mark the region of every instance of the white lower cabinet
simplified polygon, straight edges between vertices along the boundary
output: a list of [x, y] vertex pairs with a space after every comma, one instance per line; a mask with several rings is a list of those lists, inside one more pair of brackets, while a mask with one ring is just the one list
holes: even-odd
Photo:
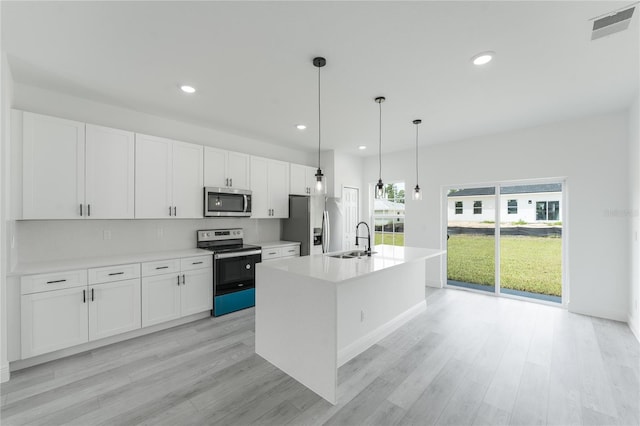
[[142, 326], [144, 327], [176, 319], [180, 317], [180, 276], [176, 273], [142, 277]]
[[95, 340], [141, 328], [141, 289], [140, 278], [127, 280], [100, 284], [90, 286], [88, 290], [89, 308], [89, 340]]
[[[148, 326], [213, 309], [213, 286], [212, 255], [166, 260], [167, 269], [173, 269], [174, 272], [165, 274], [146, 276], [144, 272], [153, 273], [164, 267], [163, 262], [153, 262], [152, 268], [146, 264], [142, 264], [143, 275], [142, 282], [142, 327]], [[180, 272], [174, 270], [176, 263], [180, 263]]]
[[87, 288], [86, 286], [21, 295], [21, 326], [22, 358], [26, 358], [88, 342], [88, 321]]

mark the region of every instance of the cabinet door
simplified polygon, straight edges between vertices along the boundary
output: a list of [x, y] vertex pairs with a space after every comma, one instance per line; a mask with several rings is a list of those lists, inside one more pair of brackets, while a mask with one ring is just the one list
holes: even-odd
[[289, 213], [288, 209], [289, 181], [289, 163], [271, 160], [269, 164], [269, 177], [268, 175], [270, 205], [273, 213], [271, 217], [278, 218], [288, 218]]
[[204, 147], [204, 187], [224, 187], [229, 186], [227, 179], [229, 178], [226, 173], [227, 151], [208, 147]]
[[250, 189], [250, 157], [249, 155], [233, 152], [228, 152], [227, 163], [227, 177], [230, 179], [229, 186], [240, 189]]
[[296, 195], [309, 195], [307, 179], [308, 167], [303, 165], [295, 164], [290, 164], [290, 193]]
[[148, 326], [175, 319], [180, 317], [180, 275], [176, 274], [166, 274], [142, 278], [141, 303], [142, 309], [142, 327]]
[[173, 151], [173, 196], [174, 216], [181, 218], [203, 218], [203, 146], [188, 143], [178, 142], [174, 142]]
[[[136, 134], [135, 175], [135, 218], [170, 218], [169, 209], [173, 207], [172, 198], [172, 141], [167, 139], [144, 135]], [[171, 217], [174, 211], [171, 210]]]
[[131, 280], [118, 281], [109, 283], [92, 285], [88, 288], [89, 311], [89, 340], [95, 340], [141, 328], [141, 290], [140, 279], [129, 279]]
[[212, 268], [201, 269], [183, 272], [183, 284], [181, 287], [181, 315], [185, 316], [209, 310], [213, 308], [213, 281]]
[[24, 112], [23, 117], [23, 219], [74, 219], [81, 218], [81, 204], [84, 204], [85, 184], [85, 124], [78, 122]]
[[26, 358], [88, 342], [88, 304], [86, 287], [36, 293], [21, 296], [21, 332], [22, 358]]
[[252, 196], [252, 218], [270, 218], [270, 210], [268, 190], [269, 186], [268, 178], [269, 174], [269, 160], [265, 158], [251, 156], [251, 171], [250, 176]]
[[100, 219], [104, 218], [117, 219], [134, 218], [135, 160], [135, 151], [134, 134], [130, 132], [86, 124], [86, 191], [87, 217]]

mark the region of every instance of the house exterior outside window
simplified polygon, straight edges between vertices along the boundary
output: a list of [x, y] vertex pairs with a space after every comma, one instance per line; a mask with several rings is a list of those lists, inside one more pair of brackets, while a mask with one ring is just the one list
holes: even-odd
[[474, 201], [473, 206], [473, 213], [476, 214], [482, 214], [482, 201]]
[[518, 212], [518, 201], [515, 199], [510, 199], [512, 200], [508, 200], [507, 206], [508, 204], [507, 211], [508, 209], [507, 213], [510, 214], [517, 214]]

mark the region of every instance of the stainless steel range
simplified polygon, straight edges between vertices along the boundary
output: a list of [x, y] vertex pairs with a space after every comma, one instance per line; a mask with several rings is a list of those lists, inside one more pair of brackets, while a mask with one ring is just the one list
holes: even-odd
[[255, 306], [255, 264], [261, 262], [261, 246], [243, 244], [243, 231], [240, 227], [232, 229], [217, 229], [197, 231], [197, 248], [211, 250], [214, 256], [213, 269], [213, 280], [214, 308], [211, 314], [218, 316], [250, 307]]

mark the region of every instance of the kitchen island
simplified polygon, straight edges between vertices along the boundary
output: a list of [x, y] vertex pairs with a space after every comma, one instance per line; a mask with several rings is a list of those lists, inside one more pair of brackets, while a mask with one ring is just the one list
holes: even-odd
[[333, 257], [337, 254], [314, 255], [267, 262], [256, 265], [256, 353], [333, 404], [337, 403], [337, 369], [344, 364], [425, 310], [425, 259], [443, 255], [445, 250], [381, 245], [375, 247], [372, 256], [345, 258]]

